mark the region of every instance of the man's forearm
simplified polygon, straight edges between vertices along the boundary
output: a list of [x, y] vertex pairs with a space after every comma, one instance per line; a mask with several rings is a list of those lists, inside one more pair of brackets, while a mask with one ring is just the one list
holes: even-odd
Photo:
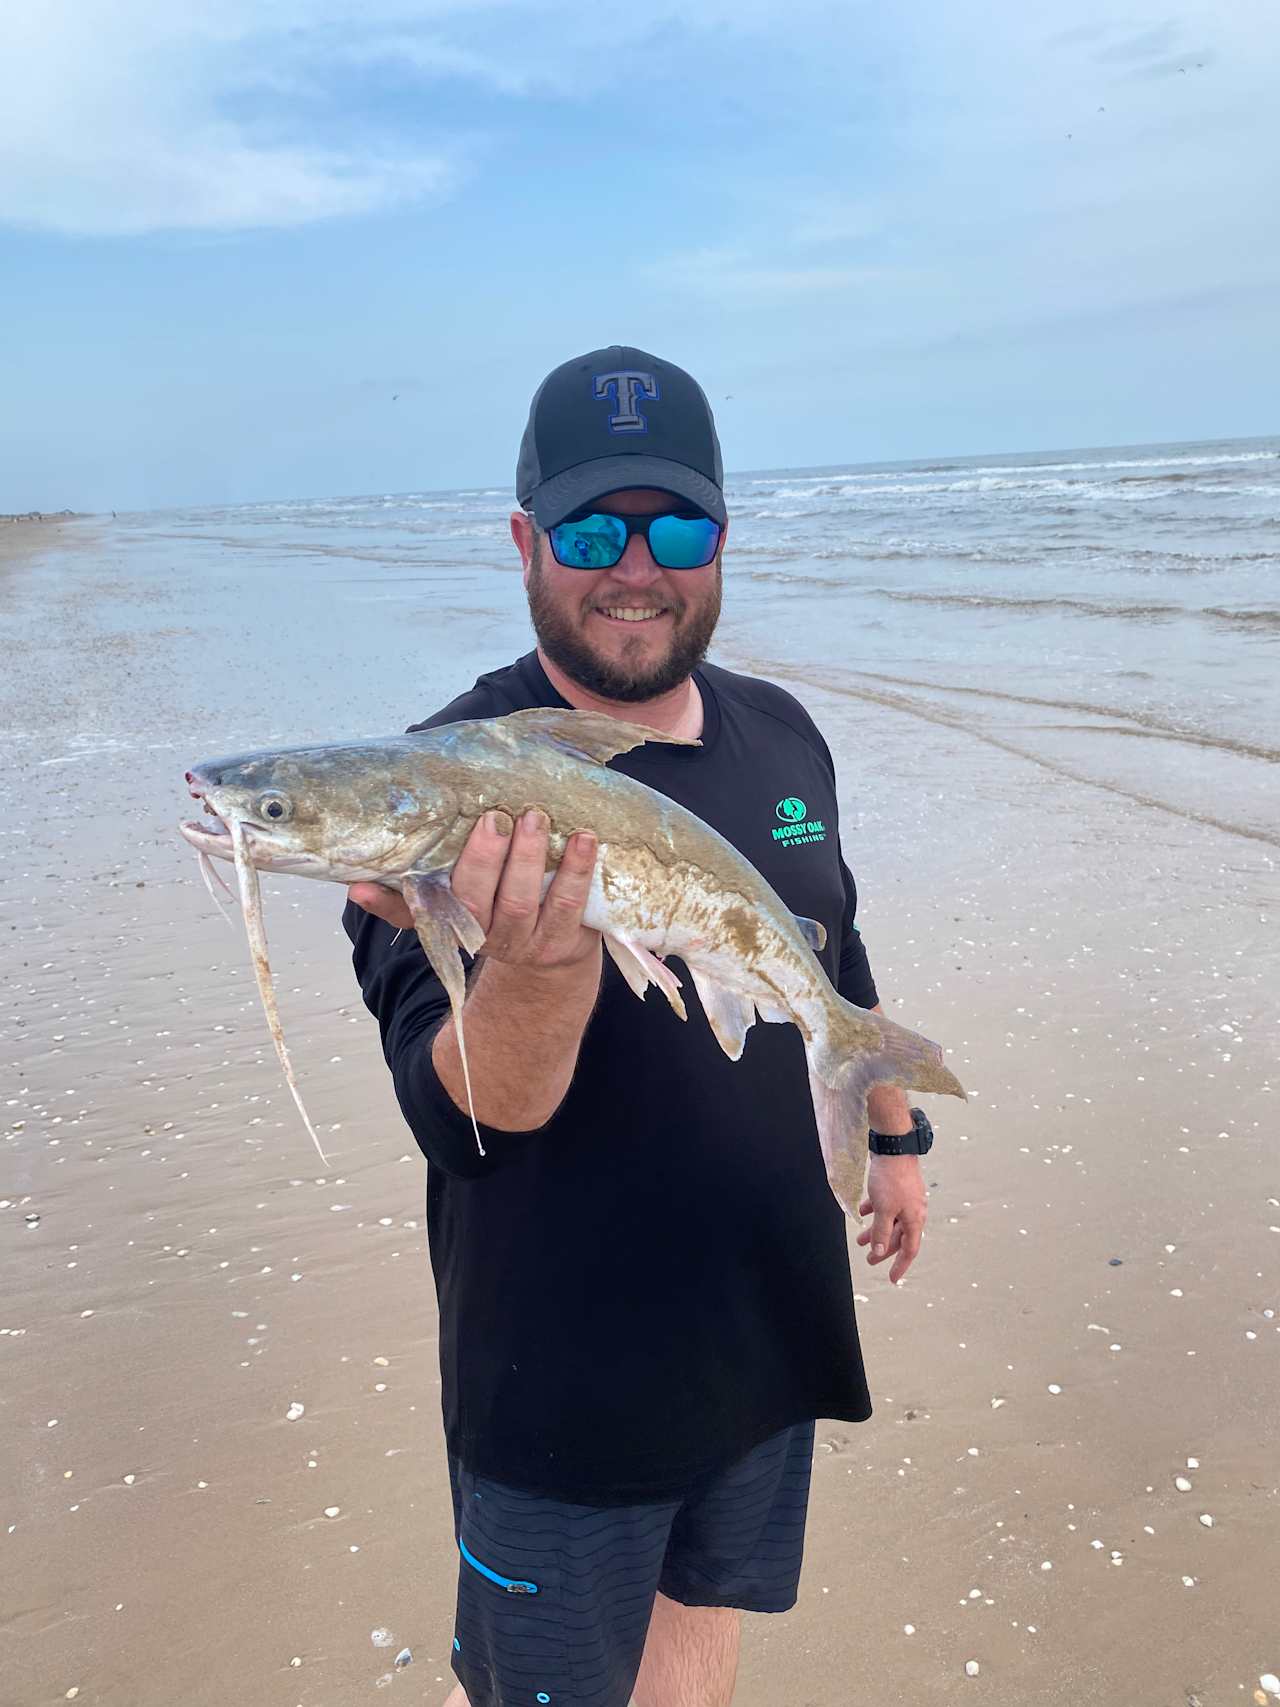
[[867, 1096], [868, 1122], [871, 1129], [885, 1135], [903, 1135], [913, 1130], [909, 1102], [905, 1093], [895, 1085], [880, 1084], [872, 1087]]
[[[471, 983], [464, 1007], [465, 1038], [477, 1119], [484, 1124], [505, 1131], [530, 1131], [546, 1123], [564, 1098], [575, 1070], [581, 1041], [597, 998], [602, 963], [599, 952], [573, 964], [546, 969], [509, 965], [485, 958]], [[432, 1045], [432, 1062], [446, 1091], [460, 1111], [467, 1112], [467, 1096], [455, 1029], [451, 1018], [437, 1032]]]

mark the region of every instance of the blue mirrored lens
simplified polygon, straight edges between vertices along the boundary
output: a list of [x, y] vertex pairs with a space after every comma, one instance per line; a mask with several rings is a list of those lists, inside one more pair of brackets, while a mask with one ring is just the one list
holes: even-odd
[[708, 517], [684, 518], [673, 515], [661, 515], [654, 518], [649, 529], [650, 550], [657, 564], [667, 569], [685, 569], [705, 566], [713, 560], [719, 540], [720, 528]]
[[558, 562], [565, 566], [586, 569], [610, 568], [620, 561], [627, 542], [626, 523], [619, 517], [598, 512], [579, 520], [560, 523], [549, 530], [553, 552]]

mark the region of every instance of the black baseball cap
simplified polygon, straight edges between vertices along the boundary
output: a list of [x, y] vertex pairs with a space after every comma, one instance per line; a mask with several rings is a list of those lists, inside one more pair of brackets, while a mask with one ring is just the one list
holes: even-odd
[[726, 520], [721, 452], [709, 403], [699, 384], [683, 369], [632, 346], [610, 346], [567, 361], [548, 374], [534, 395], [519, 452], [516, 480], [517, 500], [544, 530], [608, 493], [630, 487], [648, 487], [669, 492], [699, 508], [724, 527]]

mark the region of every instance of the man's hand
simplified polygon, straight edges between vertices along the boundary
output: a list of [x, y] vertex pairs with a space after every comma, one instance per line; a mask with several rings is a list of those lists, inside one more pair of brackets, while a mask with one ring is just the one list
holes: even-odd
[[[452, 890], [487, 932], [481, 953], [492, 960], [538, 970], [574, 965], [600, 954], [600, 933], [582, 926], [596, 855], [596, 838], [587, 831], [571, 836], [545, 899], [540, 894], [547, 861], [548, 819], [537, 810], [526, 813], [515, 827], [505, 812], [487, 812], [475, 825], [450, 877]], [[398, 893], [376, 882], [351, 884], [348, 897], [358, 905], [401, 930], [414, 928], [408, 908]]]
[[[583, 1034], [597, 997], [601, 974], [602, 934], [582, 925], [596, 859], [597, 839], [586, 831], [571, 836], [546, 894], [542, 896], [549, 840], [546, 814], [530, 810], [515, 826], [506, 814], [490, 811], [475, 825], [451, 873], [451, 889], [486, 930], [477, 976], [470, 980], [466, 1000], [466, 1029], [477, 1119], [497, 1130], [525, 1132], [545, 1124], [562, 1101], [572, 1079]], [[461, 1113], [469, 1109], [454, 1021], [449, 1017], [434, 1034], [430, 1055], [443, 1086]], [[379, 884], [358, 883], [349, 887], [350, 899], [400, 929], [412, 929], [412, 919], [401, 896]]]
[[894, 1256], [888, 1279], [895, 1285], [905, 1275], [918, 1253], [927, 1216], [927, 1193], [919, 1156], [889, 1157], [872, 1155], [869, 1164], [867, 1194], [858, 1209], [861, 1216], [874, 1212], [873, 1226], [858, 1233], [856, 1244], [870, 1247], [867, 1260], [871, 1267]]

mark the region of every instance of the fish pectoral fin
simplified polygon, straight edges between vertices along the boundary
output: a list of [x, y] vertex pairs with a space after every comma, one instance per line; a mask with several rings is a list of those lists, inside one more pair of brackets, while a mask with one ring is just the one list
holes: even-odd
[[485, 942], [485, 932], [473, 915], [451, 890], [446, 873], [432, 873], [410, 872], [401, 879], [401, 891], [412, 914], [415, 907], [405, 890], [411, 883], [420, 905], [441, 919], [452, 931], [462, 949], [474, 957]]
[[417, 935], [427, 959], [448, 995], [456, 1033], [467, 1098], [467, 1105], [480, 1155], [486, 1155], [476, 1117], [465, 1044], [463, 1010], [465, 998], [465, 975], [459, 949], [460, 944], [484, 940], [484, 931], [441, 878], [408, 873], [401, 881], [401, 892], [412, 917]]
[[827, 935], [825, 927], [818, 921], [799, 914], [793, 916], [794, 922], [814, 952], [820, 952], [826, 947]]
[[687, 1019], [687, 1013], [680, 993], [681, 982], [664, 963], [641, 945], [621, 936], [604, 934], [605, 946], [626, 982], [637, 997], [644, 999], [648, 987], [652, 984], [659, 987], [675, 1013], [682, 1021]]
[[698, 740], [666, 734], [654, 729], [626, 722], [601, 713], [555, 708], [538, 708], [511, 713], [498, 720], [502, 728], [518, 738], [541, 739], [585, 759], [603, 764], [613, 757], [648, 742], [690, 746], [702, 745]]
[[756, 1021], [755, 1004], [751, 999], [717, 984], [704, 972], [690, 966], [690, 974], [712, 1032], [730, 1060], [737, 1061], [743, 1052], [747, 1032]]

